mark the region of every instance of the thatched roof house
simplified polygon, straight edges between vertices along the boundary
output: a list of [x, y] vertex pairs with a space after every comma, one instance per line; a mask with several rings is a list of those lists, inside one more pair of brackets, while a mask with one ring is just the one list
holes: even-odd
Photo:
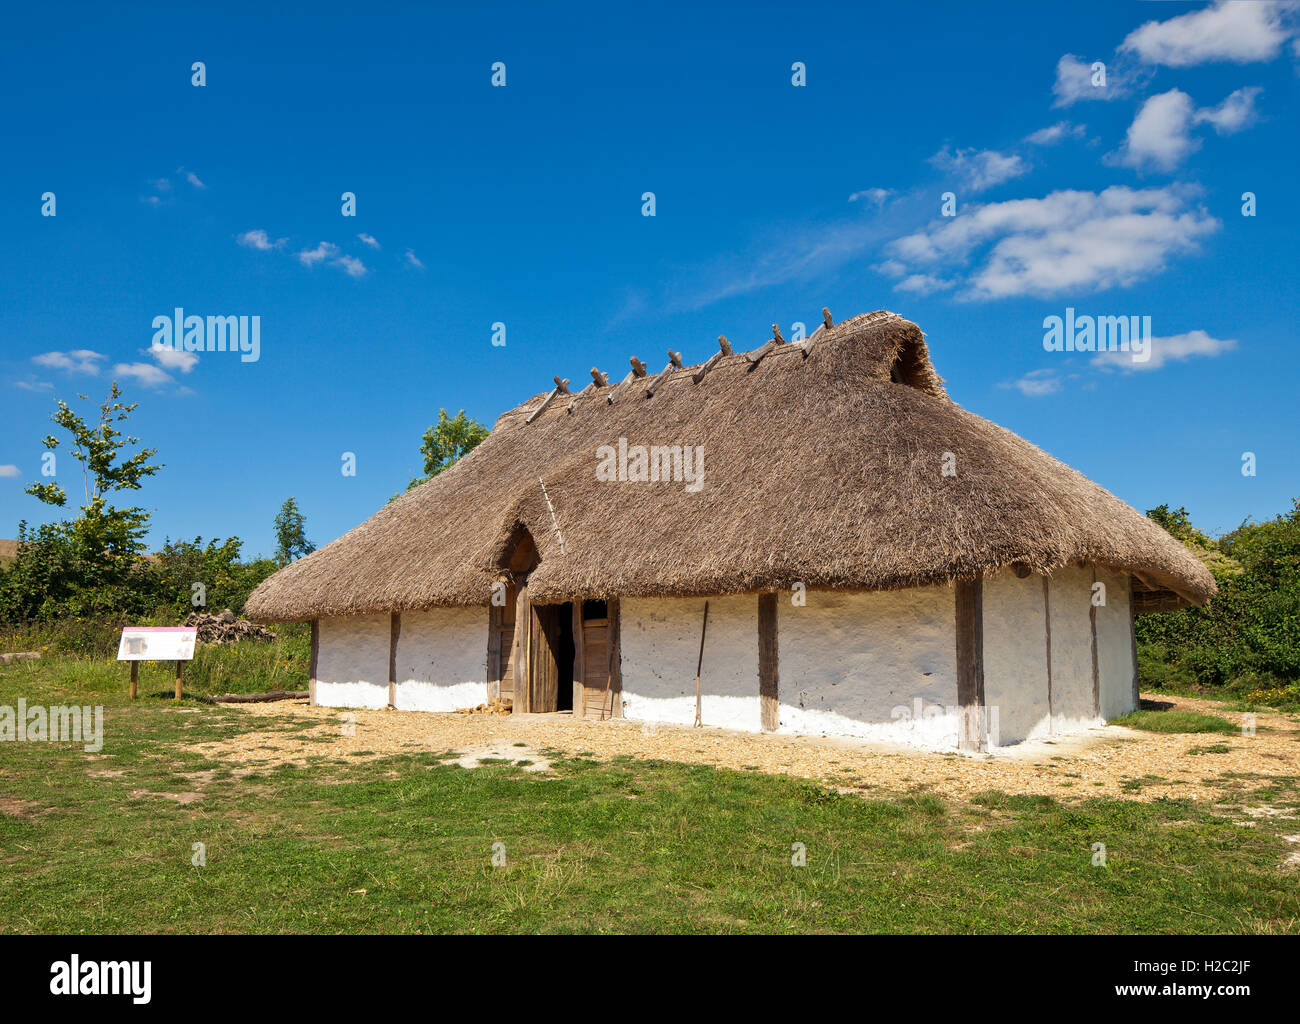
[[[440, 708], [487, 695], [511, 695], [518, 710], [551, 710], [571, 704], [580, 713], [694, 720], [696, 656], [706, 597], [711, 603], [702, 680], [704, 723], [869, 735], [895, 734], [945, 744], [961, 707], [1000, 703], [1002, 741], [1111, 717], [1136, 701], [1130, 614], [1203, 602], [1215, 593], [1213, 578], [1178, 542], [1122, 501], [1024, 440], [951, 402], [916, 324], [882, 310], [823, 327], [802, 343], [774, 340], [749, 353], [732, 353], [726, 341], [707, 363], [684, 368], [676, 354], [657, 376], [638, 363], [620, 384], [593, 370], [593, 383], [579, 392], [562, 383], [501, 416], [489, 437], [469, 455], [334, 542], [281, 570], [253, 593], [245, 612], [259, 619], [318, 622], [317, 698], [324, 702]], [[921, 700], [929, 726], [897, 713]]]

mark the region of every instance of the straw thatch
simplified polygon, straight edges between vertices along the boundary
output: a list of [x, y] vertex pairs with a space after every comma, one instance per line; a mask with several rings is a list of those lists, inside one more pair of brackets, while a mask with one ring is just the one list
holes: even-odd
[[[819, 329], [808, 346], [773, 341], [753, 353], [722, 354], [696, 383], [699, 367], [668, 368], [656, 389], [654, 373], [563, 397], [545, 392], [501, 416], [487, 440], [453, 467], [398, 499], [341, 538], [276, 573], [250, 596], [245, 614], [270, 621], [453, 605], [486, 605], [525, 529], [537, 545], [540, 561], [528, 580], [534, 602], [621, 596], [734, 594], [785, 588], [895, 589], [968, 578], [1010, 566], [1048, 574], [1068, 564], [1092, 564], [1140, 577], [1147, 589], [1174, 593], [1200, 604], [1216, 591], [1211, 574], [1161, 528], [1100, 487], [1021, 438], [953, 404], [931, 364], [923, 335], [913, 323], [883, 310]], [[704, 446], [704, 485], [696, 494], [673, 482], [602, 482], [597, 479], [597, 447], [628, 444]], [[945, 453], [955, 456], [956, 476], [942, 474]]]

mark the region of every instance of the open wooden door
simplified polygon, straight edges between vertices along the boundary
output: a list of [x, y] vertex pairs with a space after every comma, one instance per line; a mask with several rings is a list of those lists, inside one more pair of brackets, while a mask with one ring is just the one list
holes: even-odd
[[514, 585], [506, 585], [504, 605], [489, 605], [488, 674], [489, 698], [514, 699], [514, 670], [516, 610], [517, 593]]
[[527, 584], [519, 586], [515, 606], [515, 619], [513, 668], [514, 674], [514, 710], [523, 713], [541, 713], [567, 709], [570, 705], [574, 656], [570, 604], [541, 605], [530, 602]]

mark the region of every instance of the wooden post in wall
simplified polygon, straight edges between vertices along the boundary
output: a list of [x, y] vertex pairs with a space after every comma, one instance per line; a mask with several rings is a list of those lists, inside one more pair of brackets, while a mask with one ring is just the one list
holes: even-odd
[[775, 731], [779, 724], [779, 658], [777, 597], [776, 593], [759, 594], [758, 603], [759, 680], [761, 727], [764, 731]]
[[[1097, 608], [1095, 591], [1090, 586], [1089, 599], [1089, 614], [1091, 641], [1091, 655], [1092, 689], [1094, 717], [1101, 717], [1101, 707], [1097, 623]], [[1095, 585], [1097, 581], [1096, 569], [1094, 565], [1091, 572], [1092, 584]]]
[[1140, 685], [1135, 628], [1135, 620], [1136, 614], [1131, 577], [1128, 592], [1129, 614], [1129, 624], [1132, 665], [1132, 710], [1140, 709]]
[[317, 703], [317, 678], [319, 647], [319, 619], [311, 619], [311, 639], [309, 673], [309, 704], [314, 707]]
[[956, 581], [955, 608], [957, 680], [957, 693], [961, 719], [959, 749], [970, 751], [986, 750], [983, 665], [982, 660], [982, 579]]
[[1049, 736], [1053, 731], [1054, 700], [1053, 691], [1052, 658], [1051, 615], [1050, 600], [1050, 587], [1048, 575], [1043, 575], [1043, 584], [1044, 615], [1045, 629], [1045, 648], [1047, 671], [1047, 691]]
[[388, 673], [388, 707], [396, 710], [397, 690], [397, 682], [396, 661], [397, 647], [401, 629], [401, 612], [392, 612], [390, 619], [390, 639]]

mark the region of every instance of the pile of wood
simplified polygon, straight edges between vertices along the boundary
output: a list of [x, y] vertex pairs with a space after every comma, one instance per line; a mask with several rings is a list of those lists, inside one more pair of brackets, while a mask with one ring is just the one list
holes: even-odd
[[238, 617], [228, 608], [217, 614], [198, 612], [191, 613], [183, 622], [183, 626], [197, 628], [197, 640], [202, 643], [217, 645], [233, 643], [243, 640], [268, 641], [275, 639], [275, 634], [263, 626]]
[[512, 713], [512, 699], [493, 698], [490, 702], [471, 708], [457, 709], [456, 713], [461, 714], [508, 715]]

